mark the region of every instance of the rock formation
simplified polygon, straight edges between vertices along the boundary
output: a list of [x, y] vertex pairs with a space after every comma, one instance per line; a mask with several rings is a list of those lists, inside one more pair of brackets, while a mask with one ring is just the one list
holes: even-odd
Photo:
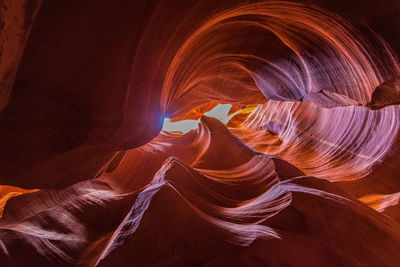
[[0, 266], [322, 266], [398, 266], [400, 262], [400, 94], [400, 40], [400, 6], [397, 0], [281, 1], [257, 0], [186, 1], [164, 0], [93, 0], [81, 1], [19, 0], [0, 0]]

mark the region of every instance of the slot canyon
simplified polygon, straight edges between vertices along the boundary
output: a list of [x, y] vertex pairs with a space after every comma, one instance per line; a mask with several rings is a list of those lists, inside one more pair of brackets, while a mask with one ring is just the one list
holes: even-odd
[[132, 0], [0, 0], [0, 266], [400, 266], [400, 0]]

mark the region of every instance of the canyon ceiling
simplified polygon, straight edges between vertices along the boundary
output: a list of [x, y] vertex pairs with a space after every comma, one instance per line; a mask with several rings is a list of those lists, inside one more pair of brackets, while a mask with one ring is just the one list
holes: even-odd
[[395, 266], [400, 266], [400, 2], [396, 0], [306, 0], [302, 1], [184, 0], [0, 0], [0, 266]]

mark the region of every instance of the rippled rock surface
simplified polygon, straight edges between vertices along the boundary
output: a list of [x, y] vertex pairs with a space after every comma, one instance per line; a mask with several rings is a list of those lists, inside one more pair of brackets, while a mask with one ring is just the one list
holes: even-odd
[[400, 69], [399, 62], [400, 6], [398, 1], [323, 1], [216, 1], [132, 0], [94, 1], [3, 0], [0, 8], [0, 266], [58, 266], [71, 265], [94, 266], [231, 266], [397, 266], [400, 261], [400, 150]]

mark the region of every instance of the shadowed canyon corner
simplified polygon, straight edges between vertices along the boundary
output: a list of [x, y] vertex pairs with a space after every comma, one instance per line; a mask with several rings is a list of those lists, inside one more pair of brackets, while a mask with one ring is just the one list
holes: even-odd
[[0, 266], [400, 266], [400, 2], [396, 0], [299, 0], [289, 1], [249, 0], [84, 0], [0, 0]]

